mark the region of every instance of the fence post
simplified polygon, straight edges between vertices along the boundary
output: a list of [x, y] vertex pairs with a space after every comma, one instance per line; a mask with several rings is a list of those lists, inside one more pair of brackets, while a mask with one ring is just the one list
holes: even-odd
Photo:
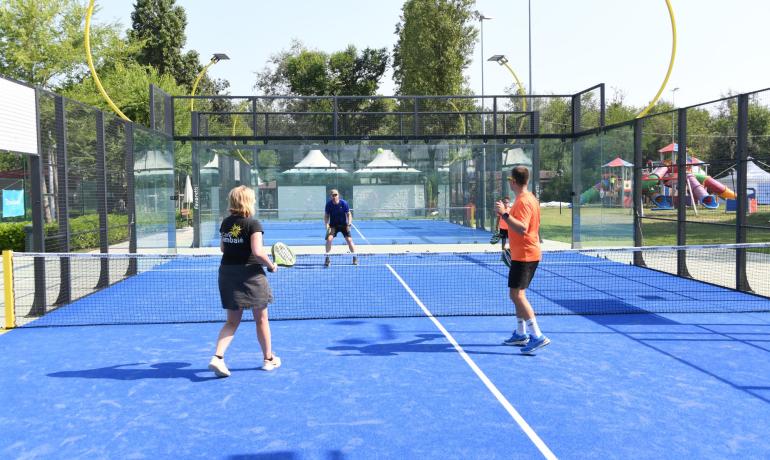
[[[747, 181], [748, 146], [748, 119], [749, 97], [746, 93], [738, 96], [737, 105], [738, 114], [737, 121], [737, 140], [736, 149], [737, 171], [737, 205], [736, 228], [736, 243], [747, 243], [747, 235], [746, 231], [748, 206]], [[736, 254], [736, 289], [743, 291], [751, 291], [746, 274], [747, 254], [745, 249], [737, 249]]]
[[580, 195], [582, 187], [582, 146], [579, 139], [574, 136], [581, 123], [580, 95], [573, 95], [571, 103], [572, 115], [571, 125], [572, 137], [572, 189], [571, 193], [572, 203], [572, 248], [578, 249], [582, 248], [581, 237]]
[[[124, 124], [125, 128], [124, 132], [125, 140], [125, 168], [127, 187], [127, 204], [126, 202], [129, 231], [129, 253], [137, 253], [136, 216], [135, 181], [134, 172], [134, 124], [126, 121]], [[137, 273], [137, 259], [131, 258], [126, 272], [126, 276], [130, 276]]]
[[[97, 211], [99, 219], [99, 229], [100, 253], [109, 253], [109, 237], [108, 228], [109, 226], [107, 204], [107, 182], [106, 159], [105, 131], [104, 126], [104, 115], [102, 111], [96, 109], [96, 167]], [[97, 283], [96, 288], [103, 288], [109, 285], [109, 260], [105, 258], [100, 258], [100, 275]]]
[[[36, 119], [38, 137], [37, 142], [38, 154], [30, 156], [28, 161], [31, 179], [31, 184], [32, 236], [32, 252], [45, 252], [45, 238], [42, 187], [42, 149], [39, 92], [36, 88], [35, 93]], [[45, 314], [47, 305], [45, 264], [45, 260], [37, 256], [33, 261], [35, 285], [32, 309], [28, 315], [33, 316], [41, 316]]]
[[[633, 123], [633, 145], [634, 163], [632, 188], [633, 210], [633, 231], [634, 247], [643, 247], [643, 237], [641, 228], [643, 213], [642, 190], [642, 166], [643, 162], [642, 141], [644, 119], [635, 119]], [[633, 261], [634, 265], [644, 267], [645, 265], [642, 252], [634, 252]]]
[[[686, 245], [687, 201], [687, 177], [686, 173], [687, 169], [687, 109], [678, 109], [678, 126], [677, 135], [678, 139], [677, 154], [677, 193], [676, 197], [678, 201], [677, 206], [677, 245]], [[686, 261], [686, 251], [680, 249], [677, 253], [677, 275], [681, 277], [691, 277], [688, 271]], [[694, 197], [690, 195], [689, 199], [694, 201]]]
[[193, 138], [192, 142], [192, 153], [191, 160], [192, 176], [193, 198], [193, 239], [192, 248], [200, 248], [201, 231], [200, 200], [200, 161], [199, 142], [195, 139], [199, 134], [199, 126], [197, 112], [191, 112], [191, 133]]
[[[539, 138], [533, 138], [532, 174], [533, 191], [538, 199], [540, 199], [541, 191], [541, 183], [540, 179], [541, 161], [539, 145]], [[533, 111], [532, 113], [530, 129], [531, 129], [531, 133], [537, 135], [539, 132], [539, 112]]]
[[[57, 194], [58, 222], [59, 234], [61, 238], [61, 252], [70, 252], [71, 248], [70, 243], [69, 212], [68, 198], [69, 192], [69, 179], [67, 147], [66, 115], [64, 97], [56, 96], [54, 101], [55, 107], [56, 157], [58, 188]], [[60, 287], [58, 297], [55, 303], [57, 305], [68, 304], [71, 300], [71, 267], [69, 258], [61, 258], [60, 263]]]

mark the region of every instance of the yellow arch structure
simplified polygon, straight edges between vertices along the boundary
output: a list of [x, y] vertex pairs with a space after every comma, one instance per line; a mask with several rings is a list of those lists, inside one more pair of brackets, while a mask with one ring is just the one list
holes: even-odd
[[85, 34], [84, 39], [87, 62], [90, 71], [95, 84], [101, 95], [113, 111], [125, 121], [131, 121], [113, 102], [103, 87], [95, 69], [91, 52], [90, 39], [90, 33], [91, 17], [92, 17], [95, 5], [95, 0], [90, 0], [86, 15], [85, 26]]
[[646, 115], [659, 100], [667, 84], [673, 69], [676, 54], [677, 44], [677, 40], [676, 25], [673, 8], [671, 4], [670, 0], [665, 0], [670, 18], [672, 33], [672, 49], [668, 69], [664, 79], [657, 93], [654, 98], [648, 106], [638, 114], [636, 118], [640, 118]]

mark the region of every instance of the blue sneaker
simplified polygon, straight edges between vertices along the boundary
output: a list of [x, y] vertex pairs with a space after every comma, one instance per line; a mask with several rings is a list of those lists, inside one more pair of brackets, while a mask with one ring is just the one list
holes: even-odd
[[541, 337], [530, 337], [529, 343], [521, 349], [521, 353], [526, 354], [534, 354], [535, 351], [540, 349], [546, 346], [551, 342], [549, 338], [544, 335], [539, 336]]
[[527, 344], [530, 340], [530, 336], [527, 334], [519, 334], [514, 331], [510, 338], [503, 342], [504, 345], [519, 346], [523, 346]]

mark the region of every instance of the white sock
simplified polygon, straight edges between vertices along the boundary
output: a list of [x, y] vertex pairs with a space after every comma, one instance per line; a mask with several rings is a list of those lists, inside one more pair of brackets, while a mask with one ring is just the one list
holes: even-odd
[[522, 335], [526, 334], [527, 329], [527, 325], [525, 320], [520, 318], [517, 318], [517, 326], [516, 333], [520, 335]]
[[536, 338], [541, 336], [543, 334], [542, 333], [539, 327], [535, 318], [534, 317], [531, 319], [526, 321], [526, 324], [528, 328], [532, 330], [532, 336]]

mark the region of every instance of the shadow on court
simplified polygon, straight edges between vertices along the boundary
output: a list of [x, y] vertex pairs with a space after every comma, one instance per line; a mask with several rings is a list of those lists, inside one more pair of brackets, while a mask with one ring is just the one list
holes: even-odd
[[[305, 457], [299, 453], [291, 451], [281, 451], [283, 452], [278, 452], [255, 454], [237, 454], [228, 456], [226, 460], [298, 460]], [[332, 450], [327, 452], [325, 459], [330, 460], [342, 460], [346, 458], [343, 452], [336, 450]]]
[[[65, 378], [102, 379], [120, 380], [124, 381], [131, 380], [156, 379], [186, 379], [192, 382], [202, 382], [216, 379], [208, 369], [187, 369], [192, 364], [184, 362], [153, 363], [149, 368], [136, 368], [147, 363], [129, 363], [99, 368], [49, 373], [48, 377]], [[245, 370], [247, 369], [232, 369], [231, 371]]]
[[[396, 356], [407, 353], [457, 353], [452, 344], [448, 342], [442, 334], [415, 334], [416, 339], [404, 342], [386, 343], [374, 343], [361, 339], [345, 339], [337, 341], [341, 345], [326, 347], [331, 351], [349, 351], [339, 356]], [[479, 344], [461, 343], [460, 346], [470, 355], [528, 356], [520, 353], [517, 348], [508, 347], [500, 344], [488, 343]], [[485, 348], [508, 349], [513, 351], [507, 352], [469, 350], [468, 347], [477, 348]]]

